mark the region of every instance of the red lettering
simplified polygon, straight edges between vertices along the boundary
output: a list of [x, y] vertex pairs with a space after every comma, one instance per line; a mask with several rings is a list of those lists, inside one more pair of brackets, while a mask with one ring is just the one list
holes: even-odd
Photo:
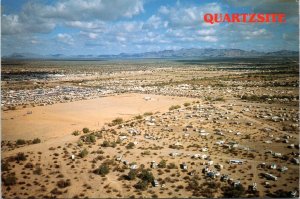
[[228, 21], [226, 22], [230, 23], [231, 21], [230, 17], [228, 13], [226, 13], [224, 18], [223, 21], [224, 22]]
[[241, 14], [242, 16], [242, 22], [245, 23], [247, 22], [247, 15], [249, 14]]
[[257, 18], [259, 23], [261, 23], [265, 21], [265, 15], [263, 14], [257, 14]]
[[274, 23], [276, 22], [276, 14], [271, 14], [273, 24]]
[[239, 14], [232, 14], [232, 23], [237, 23], [235, 22], [240, 23]]
[[258, 21], [255, 19], [256, 14], [250, 14], [250, 18], [249, 21], [250, 23], [254, 23]]
[[266, 18], [265, 22], [269, 23], [270, 21], [270, 14], [266, 14]]
[[[218, 23], [222, 22], [222, 14], [214, 14], [214, 20], [217, 24]], [[219, 16], [219, 20], [218, 18]]]
[[265, 14], [261, 13], [252, 13], [248, 14], [246, 13], [236, 14], [238, 13], [232, 14], [227, 13], [223, 14], [216, 13], [212, 14], [208, 13], [204, 15], [204, 21], [211, 24], [218, 23], [226, 22], [227, 23], [241, 23], [239, 22], [248, 23], [277, 23], [275, 22], [282, 23], [286, 23], [286, 14], [284, 13], [269, 13]]
[[278, 14], [278, 22], [281, 23], [286, 23], [286, 15], [281, 13], [282, 14]]
[[214, 19], [212, 14], [205, 14], [204, 16], [204, 20], [206, 23], [210, 23], [213, 24], [214, 23]]

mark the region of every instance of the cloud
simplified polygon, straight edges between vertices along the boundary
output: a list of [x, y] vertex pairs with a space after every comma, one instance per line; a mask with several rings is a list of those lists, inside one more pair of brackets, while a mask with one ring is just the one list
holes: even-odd
[[282, 38], [287, 41], [293, 41], [296, 43], [294, 44], [299, 43], [299, 32], [297, 31], [293, 32], [286, 32], [282, 34]]
[[261, 39], [266, 37], [270, 37], [270, 34], [266, 29], [262, 28], [263, 29], [251, 30], [245, 30], [240, 32], [244, 39]]
[[136, 0], [127, 1], [119, 0], [100, 1], [98, 0], [68, 0], [59, 2], [52, 6], [47, 6], [42, 10], [45, 17], [54, 18], [61, 18], [67, 20], [84, 20], [97, 19], [106, 21], [115, 20], [121, 17], [127, 17], [129, 18], [140, 13], [144, 11], [142, 1]]
[[214, 29], [201, 29], [203, 30], [199, 30], [198, 29], [197, 34], [203, 36], [209, 35], [212, 35], [216, 33], [216, 30]]
[[96, 20], [94, 21], [89, 22], [85, 21], [66, 21], [65, 24], [70, 27], [75, 28], [87, 30], [101, 31], [102, 30], [105, 28], [105, 23], [102, 21]]
[[86, 29], [100, 29], [103, 25], [103, 21], [111, 21], [119, 19], [123, 17], [126, 18], [130, 18], [144, 11], [143, 6], [143, 1], [135, 0], [126, 1], [120, 0], [98, 1], [100, 0], [67, 0], [63, 1], [59, 1], [51, 5], [47, 5], [31, 1], [25, 4], [22, 8], [19, 14], [2, 15], [2, 35], [11, 34], [43, 33], [47, 33], [54, 29], [57, 24], [64, 24], [75, 28]]
[[160, 28], [163, 24], [163, 23], [160, 17], [156, 16], [157, 15], [152, 15], [146, 22], [143, 27], [145, 29], [156, 29]]
[[221, 5], [218, 3], [210, 3], [200, 6], [189, 6], [181, 7], [183, 6], [167, 7], [163, 6], [159, 8], [159, 13], [166, 18], [166, 19], [171, 27], [195, 27], [199, 26], [204, 23], [203, 18], [204, 14], [207, 13], [220, 13], [222, 10]]
[[57, 34], [57, 40], [66, 44], [71, 45], [73, 44], [74, 40], [72, 36], [68, 34], [64, 33], [61, 33]]

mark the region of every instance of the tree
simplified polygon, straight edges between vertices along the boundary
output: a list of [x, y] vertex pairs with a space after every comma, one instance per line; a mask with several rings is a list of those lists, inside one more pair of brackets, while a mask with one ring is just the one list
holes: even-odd
[[154, 179], [154, 177], [152, 173], [153, 172], [151, 172], [147, 170], [142, 170], [139, 176], [140, 179], [147, 182], [147, 183], [151, 183]]

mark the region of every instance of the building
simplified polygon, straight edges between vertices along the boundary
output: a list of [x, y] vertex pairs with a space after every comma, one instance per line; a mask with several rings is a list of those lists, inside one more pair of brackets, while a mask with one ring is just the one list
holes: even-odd
[[264, 174], [267, 179], [276, 181], [277, 179], [277, 177], [271, 174], [267, 173]]
[[243, 161], [241, 160], [229, 160], [229, 164], [243, 164]]
[[158, 187], [159, 185], [158, 181], [157, 180], [153, 180], [152, 184], [154, 187]]

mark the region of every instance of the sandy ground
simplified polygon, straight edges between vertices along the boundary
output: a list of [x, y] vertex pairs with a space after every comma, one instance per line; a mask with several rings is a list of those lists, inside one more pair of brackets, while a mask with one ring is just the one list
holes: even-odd
[[[85, 127], [92, 129], [100, 128], [105, 123], [110, 122], [117, 117], [121, 117], [124, 119], [129, 119], [139, 114], [142, 114], [146, 112], [154, 112], [158, 111], [165, 112], [172, 105], [180, 104], [181, 105], [185, 102], [192, 101], [192, 99], [180, 97], [163, 96], [139, 94], [125, 94], [121, 95], [100, 98], [88, 100], [65, 103], [42, 107], [26, 108], [19, 110], [2, 112], [2, 140], [33, 139], [38, 137], [43, 141], [59, 138], [70, 134], [75, 130], [80, 130]], [[143, 98], [148, 96], [152, 99], [147, 101]], [[27, 114], [28, 111], [32, 111], [32, 114]]]

